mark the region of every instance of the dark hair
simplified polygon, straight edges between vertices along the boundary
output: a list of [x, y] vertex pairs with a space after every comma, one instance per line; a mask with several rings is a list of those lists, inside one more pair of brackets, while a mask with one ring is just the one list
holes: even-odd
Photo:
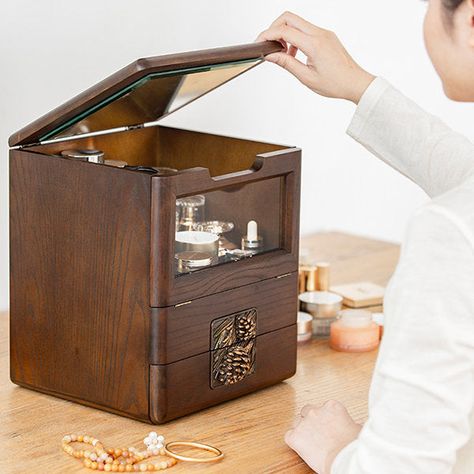
[[453, 12], [465, 1], [463, 0], [443, 0], [443, 4], [445, 7], [447, 9], [452, 12]]

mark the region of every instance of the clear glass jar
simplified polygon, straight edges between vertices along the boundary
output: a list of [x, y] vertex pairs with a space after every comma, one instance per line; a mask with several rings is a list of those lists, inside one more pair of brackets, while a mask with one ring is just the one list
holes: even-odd
[[372, 319], [372, 313], [365, 310], [343, 310], [337, 320], [331, 324], [330, 333], [330, 347], [338, 351], [347, 352], [366, 352], [374, 350], [378, 347], [380, 338], [380, 331], [378, 326]]

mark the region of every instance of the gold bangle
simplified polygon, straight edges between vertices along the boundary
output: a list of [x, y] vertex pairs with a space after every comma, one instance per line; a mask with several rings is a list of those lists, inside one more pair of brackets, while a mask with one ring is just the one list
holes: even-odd
[[[178, 460], [189, 462], [202, 463], [211, 462], [215, 462], [221, 460], [225, 455], [218, 449], [209, 445], [204, 444], [195, 442], [182, 442], [176, 441], [176, 442], [168, 442], [164, 448], [165, 453], [169, 456]], [[183, 456], [173, 452], [169, 449], [176, 446], [185, 446], [192, 447], [207, 451], [216, 454], [216, 456], [208, 458], [198, 458]]]

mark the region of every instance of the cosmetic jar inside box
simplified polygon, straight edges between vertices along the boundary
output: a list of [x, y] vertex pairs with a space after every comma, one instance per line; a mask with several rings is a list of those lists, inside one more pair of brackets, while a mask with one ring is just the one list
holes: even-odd
[[[10, 139], [11, 335], [11, 379], [19, 385], [151, 423], [164, 422], [254, 391], [292, 376], [296, 369], [296, 322], [299, 225], [300, 149], [280, 145], [161, 126], [161, 119], [263, 62], [265, 55], [282, 50], [278, 42], [268, 42], [141, 59], [126, 67], [14, 134]], [[221, 104], [222, 121], [234, 112]], [[53, 73], [49, 82], [51, 88], [56, 80]]]
[[219, 239], [218, 235], [209, 232], [197, 231], [181, 231], [176, 233], [176, 251], [179, 252], [187, 251], [204, 252], [208, 252], [217, 258], [219, 246]]

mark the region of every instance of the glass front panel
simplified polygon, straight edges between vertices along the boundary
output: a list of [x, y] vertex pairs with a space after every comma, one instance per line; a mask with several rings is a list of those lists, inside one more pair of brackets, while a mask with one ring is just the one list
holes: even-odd
[[278, 177], [243, 185], [233, 186], [203, 194], [177, 198], [176, 206], [175, 273], [181, 275], [205, 269], [214, 266], [254, 257], [260, 254], [281, 248], [282, 234], [281, 228], [282, 214], [282, 178]]

